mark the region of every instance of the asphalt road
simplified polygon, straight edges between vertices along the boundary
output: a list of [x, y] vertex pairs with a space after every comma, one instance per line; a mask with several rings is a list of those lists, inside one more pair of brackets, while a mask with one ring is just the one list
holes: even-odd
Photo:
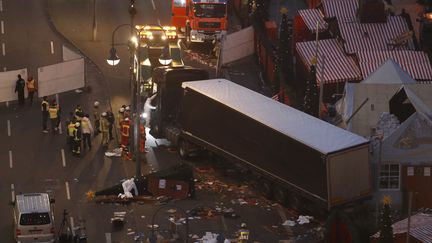
[[[63, 209], [67, 209], [69, 222], [76, 226], [82, 218], [85, 222], [90, 242], [133, 242], [134, 232], [143, 232], [148, 237], [151, 218], [158, 206], [133, 204], [128, 206], [112, 204], [101, 205], [87, 202], [85, 193], [90, 190], [98, 190], [114, 185], [122, 179], [135, 176], [135, 166], [133, 162], [104, 156], [104, 152], [100, 146], [100, 137], [93, 140], [94, 148], [90, 151], [85, 151], [81, 158], [72, 157], [66, 146], [64, 134], [45, 134], [41, 132], [40, 100], [32, 106], [19, 106], [14, 102], [0, 105], [0, 188], [2, 195], [0, 199], [0, 208], [3, 218], [0, 222], [0, 242], [13, 242], [12, 207], [10, 203], [14, 194], [29, 192], [47, 192], [56, 199], [55, 208], [56, 228], [58, 232]], [[37, 67], [61, 62], [61, 46], [71, 44], [86, 56], [86, 88], [83, 93], [70, 92], [59, 94], [58, 99], [63, 111], [63, 118], [78, 104], [82, 105], [85, 111], [91, 112], [92, 103], [96, 100], [101, 102], [101, 110], [110, 110], [117, 111], [121, 104], [129, 104], [129, 54], [126, 47], [119, 45], [118, 49], [121, 60], [120, 65], [113, 68], [107, 64], [106, 60], [111, 43], [111, 35], [116, 26], [131, 22], [127, 10], [129, 1], [97, 0], [97, 41], [92, 41], [93, 11], [93, 2], [86, 0], [1, 0], [0, 18], [3, 28], [0, 37], [0, 43], [5, 43], [5, 54], [0, 56], [0, 64], [4, 71], [28, 67], [31, 73], [35, 73]], [[190, 233], [202, 236], [204, 231], [223, 232], [227, 235], [233, 235], [242, 221], [247, 221], [253, 231], [252, 239], [262, 242], [274, 242], [288, 237], [274, 234], [263, 229], [261, 225], [281, 224], [283, 210], [241, 207], [236, 209], [242, 214], [242, 218], [229, 220], [218, 218], [203, 221], [191, 222]], [[169, 1], [149, 0], [151, 1], [135, 1], [138, 13], [134, 20], [135, 23], [154, 23], [169, 24]], [[159, 145], [164, 142], [149, 139], [147, 143], [149, 150], [147, 154], [147, 164], [143, 164], [143, 173], [168, 167], [179, 162], [180, 158], [176, 154]], [[214, 205], [216, 201], [228, 204], [236, 195], [227, 197], [212, 193], [200, 192], [197, 199], [171, 203], [173, 205], [188, 209], [201, 205]], [[110, 223], [110, 219], [115, 211], [125, 211], [127, 223], [123, 230], [114, 231]], [[126, 43], [129, 35], [129, 28], [120, 29], [114, 39], [118, 43]], [[186, 64], [207, 68], [213, 74], [214, 69], [192, 58], [185, 58]], [[156, 219], [161, 226], [167, 227], [166, 213], [162, 212]], [[111, 148], [117, 146], [113, 141]]]

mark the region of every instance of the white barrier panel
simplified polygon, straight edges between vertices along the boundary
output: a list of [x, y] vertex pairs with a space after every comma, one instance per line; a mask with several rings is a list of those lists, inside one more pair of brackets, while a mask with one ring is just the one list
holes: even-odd
[[222, 53], [222, 57], [221, 64], [224, 64], [232, 62], [248, 56], [254, 54], [254, 31], [252, 26], [249, 27], [228, 35], [227, 35], [225, 40], [223, 40]]
[[[14, 92], [17, 79], [17, 75], [21, 75], [24, 80], [28, 79], [27, 78], [27, 69], [18, 69], [20, 70], [16, 70], [4, 72], [0, 72], [0, 102], [12, 101], [18, 99], [18, 95]], [[25, 96], [27, 96], [27, 90], [25, 87]]]
[[77, 53], [64, 45], [62, 46], [63, 54], [63, 61], [75, 60], [76, 59], [82, 58], [82, 56]]
[[81, 59], [77, 59], [56, 64], [38, 68], [38, 88], [38, 96], [41, 97], [55, 94], [72, 90], [84, 87], [85, 82], [84, 73], [84, 58], [79, 58]]

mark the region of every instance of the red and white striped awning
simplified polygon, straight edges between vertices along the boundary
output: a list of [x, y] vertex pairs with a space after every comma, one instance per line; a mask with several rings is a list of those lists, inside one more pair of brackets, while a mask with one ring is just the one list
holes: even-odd
[[322, 32], [326, 30], [328, 26], [328, 24], [324, 21], [323, 17], [324, 17], [321, 11], [317, 9], [306, 9], [302, 10], [298, 10], [299, 15], [301, 16], [308, 28], [312, 33], [316, 33], [317, 25], [317, 21], [318, 23], [318, 32]]
[[[384, 50], [391, 50], [392, 47], [387, 45], [391, 40], [405, 32], [409, 31], [408, 25], [403, 17], [399, 16], [388, 16], [386, 23], [372, 23], [362, 24], [355, 21], [339, 21], [339, 27], [341, 35], [345, 42], [344, 46], [347, 53], [355, 53], [359, 51]], [[398, 47], [398, 50], [410, 50], [415, 49], [411, 38], [407, 46]]]
[[413, 229], [410, 230], [410, 235], [415, 238], [421, 242], [432, 242], [432, 224], [421, 227], [420, 227]]
[[400, 65], [400, 67], [410, 75], [414, 80], [421, 81], [428, 81], [432, 80], [432, 67], [429, 60], [428, 56], [425, 52], [419, 51], [399, 50], [401, 51], [359, 51], [357, 54], [358, 60], [363, 77], [366, 77], [380, 67], [384, 62], [390, 58]]
[[[335, 83], [351, 81], [358, 81], [362, 79], [362, 77], [359, 69], [352, 57], [347, 56], [336, 39], [318, 40], [318, 49], [317, 80], [318, 84], [322, 79], [324, 83]], [[315, 55], [316, 43], [315, 41], [311, 41], [307, 42], [300, 42], [296, 43], [296, 49], [302, 61], [309, 71], [312, 59]]]
[[324, 16], [329, 18], [332, 17], [336, 17], [339, 22], [344, 21], [355, 21], [356, 19], [356, 12], [359, 6], [358, 1], [359, 0], [322, 0], [324, 15]]

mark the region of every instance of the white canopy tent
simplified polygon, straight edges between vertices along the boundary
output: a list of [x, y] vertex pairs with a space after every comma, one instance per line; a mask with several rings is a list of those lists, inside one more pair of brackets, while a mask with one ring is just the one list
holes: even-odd
[[393, 60], [389, 59], [378, 69], [367, 78], [359, 83], [347, 83], [345, 87], [344, 95], [336, 104], [336, 111], [342, 116], [342, 121], [338, 126], [343, 127], [352, 132], [365, 137], [370, 137], [372, 128], [375, 128], [380, 116], [384, 112], [389, 112], [389, 101], [393, 96], [402, 86], [409, 87], [414, 94], [424, 101], [427, 106], [431, 107], [432, 103], [432, 85], [428, 84], [421, 84], [416, 82], [403, 70]]

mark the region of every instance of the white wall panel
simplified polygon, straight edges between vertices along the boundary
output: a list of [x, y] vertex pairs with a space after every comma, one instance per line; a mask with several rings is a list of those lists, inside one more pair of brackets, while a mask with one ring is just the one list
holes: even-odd
[[[27, 69], [18, 69], [20, 70], [16, 70], [4, 72], [0, 72], [0, 102], [12, 101], [18, 99], [17, 93], [14, 92], [17, 79], [17, 75], [20, 74], [25, 81], [27, 78]], [[25, 94], [27, 97], [27, 90], [25, 87]]]
[[232, 62], [248, 56], [254, 54], [254, 31], [251, 25], [250, 27], [241, 30], [233, 33], [226, 36], [226, 38], [223, 42], [222, 53], [222, 57], [221, 64], [224, 64]]
[[38, 81], [39, 89], [38, 96], [41, 97], [55, 94], [72, 90], [84, 87], [85, 83], [84, 68], [84, 60], [85, 59], [81, 58], [56, 64], [38, 68]]

